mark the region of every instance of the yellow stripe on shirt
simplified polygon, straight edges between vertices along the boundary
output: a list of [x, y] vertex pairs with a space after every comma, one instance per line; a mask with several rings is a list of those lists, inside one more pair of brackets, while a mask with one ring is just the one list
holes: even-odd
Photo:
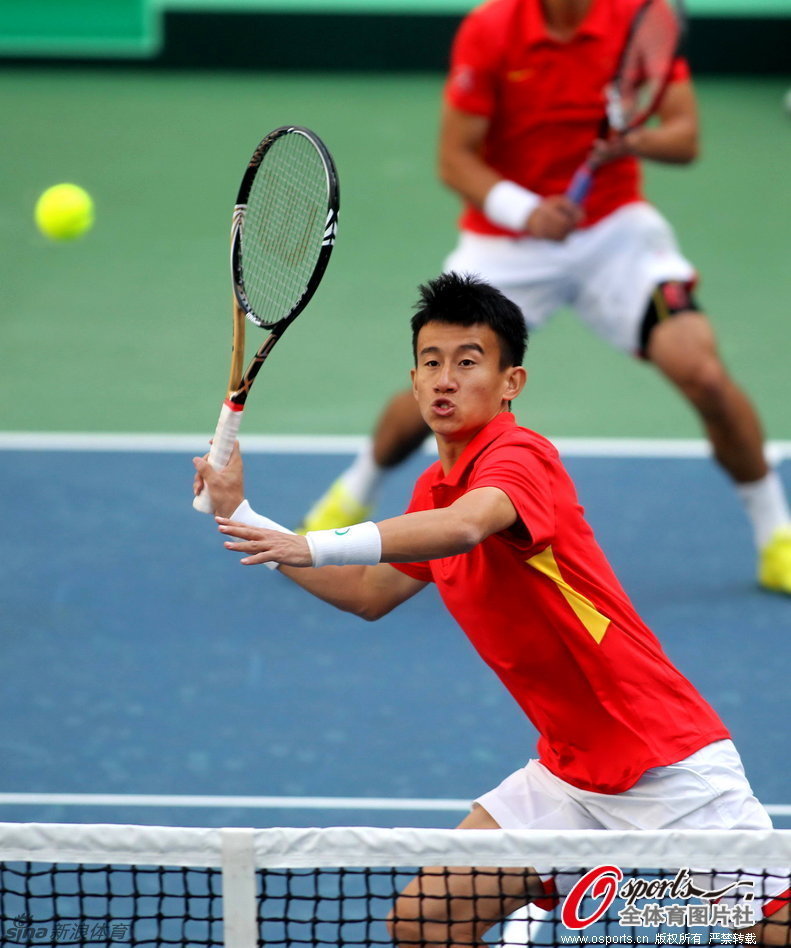
[[610, 624], [610, 620], [601, 614], [587, 598], [569, 586], [562, 577], [550, 545], [545, 550], [527, 560], [527, 564], [546, 576], [556, 584], [566, 600], [580, 621], [596, 643], [600, 644]]

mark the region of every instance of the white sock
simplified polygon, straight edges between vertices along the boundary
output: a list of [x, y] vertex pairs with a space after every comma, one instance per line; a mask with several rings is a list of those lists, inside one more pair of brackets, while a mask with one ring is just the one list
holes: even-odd
[[385, 470], [376, 463], [373, 456], [373, 446], [370, 440], [360, 452], [350, 467], [341, 475], [340, 479], [349, 494], [359, 503], [364, 506], [368, 506], [372, 504], [377, 490]]
[[737, 484], [736, 488], [741, 498], [752, 524], [756, 546], [760, 550], [767, 544], [773, 534], [778, 528], [791, 524], [791, 514], [786, 498], [784, 488], [778, 473], [773, 469], [763, 478], [754, 482]]

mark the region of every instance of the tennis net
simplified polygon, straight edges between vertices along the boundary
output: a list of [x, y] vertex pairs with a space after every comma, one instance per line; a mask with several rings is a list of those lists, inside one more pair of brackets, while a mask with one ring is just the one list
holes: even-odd
[[[340, 827], [321, 829], [216, 829], [110, 825], [4, 823], [0, 825], [0, 943], [45, 945], [226, 946], [232, 948], [312, 946], [452, 945], [480, 943], [480, 931], [496, 920], [485, 939], [495, 945], [654, 944], [671, 945], [790, 944], [787, 916], [791, 873], [791, 831], [662, 831], [658, 832], [441, 830]], [[455, 892], [456, 925], [449, 930], [435, 920], [446, 911], [449, 888]], [[512, 913], [524, 888], [539, 896], [538, 905]], [[430, 872], [402, 898], [396, 898], [420, 868], [441, 867]], [[770, 912], [760, 939], [749, 929]]]

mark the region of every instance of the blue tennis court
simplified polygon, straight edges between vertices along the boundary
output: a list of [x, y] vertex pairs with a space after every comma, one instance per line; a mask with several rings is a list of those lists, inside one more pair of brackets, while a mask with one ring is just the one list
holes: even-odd
[[[190, 508], [191, 455], [197, 444], [152, 450], [36, 450], [7, 447], [1, 453], [0, 486], [7, 500], [0, 543], [3, 659], [0, 820], [160, 823], [178, 825], [455, 825], [463, 801], [493, 785], [533, 753], [536, 736], [495, 677], [477, 657], [430, 588], [376, 625], [336, 612], [267, 570], [243, 567], [221, 545], [210, 521]], [[572, 452], [566, 458], [590, 520], [625, 586], [676, 662], [729, 724], [759, 798], [773, 807], [776, 826], [791, 826], [785, 661], [791, 627], [788, 602], [754, 587], [749, 529], [724, 477], [703, 457], [586, 456]], [[315, 493], [346, 461], [340, 454], [249, 453], [247, 490], [255, 507], [286, 523], [295, 523]], [[397, 473], [385, 486], [382, 514], [401, 511], [424, 456]], [[73, 794], [106, 795], [75, 806]], [[144, 807], [129, 795], [154, 795]], [[785, 460], [780, 471], [791, 482], [791, 466]]]

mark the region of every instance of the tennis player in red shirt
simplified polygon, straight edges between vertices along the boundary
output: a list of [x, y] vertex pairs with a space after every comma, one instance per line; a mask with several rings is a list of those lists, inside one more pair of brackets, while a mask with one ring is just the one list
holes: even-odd
[[[637, 129], [618, 142], [598, 143], [602, 161], [583, 209], [564, 196], [575, 170], [586, 157], [604, 112], [604, 89], [614, 73], [630, 21], [641, 0], [487, 0], [464, 19], [455, 40], [445, 94], [439, 149], [440, 177], [463, 201], [458, 245], [445, 263], [445, 270], [476, 273], [511, 297], [522, 308], [531, 329], [544, 325], [559, 308], [571, 307], [588, 327], [616, 349], [648, 360], [676, 387], [698, 413], [716, 459], [734, 483], [751, 522], [758, 559], [758, 580], [765, 588], [791, 594], [791, 516], [781, 479], [767, 464], [760, 421], [750, 400], [730, 376], [719, 357], [713, 328], [694, 298], [695, 269], [681, 252], [670, 225], [642, 194], [640, 160], [683, 164], [697, 155], [698, 123], [694, 92], [686, 60], [678, 59], [658, 113], [658, 124]], [[368, 518], [381, 477], [419, 445], [428, 433], [407, 391], [390, 400], [368, 445], [305, 517], [305, 529], [321, 529]]]
[[[492, 668], [540, 733], [539, 756], [478, 799], [462, 828], [718, 829], [771, 827], [770, 817], [752, 793], [726, 728], [712, 708], [672, 664], [631, 603], [588, 527], [571, 481], [550, 441], [517, 424], [509, 409], [526, 382], [522, 361], [528, 336], [520, 309], [493, 287], [476, 279], [449, 273], [426, 285], [413, 322], [413, 397], [436, 439], [440, 458], [418, 480], [407, 513], [391, 519], [299, 535], [252, 511], [244, 496], [242, 462], [237, 448], [227, 469], [216, 473], [204, 459], [196, 458], [196, 491], [208, 483], [228, 549], [245, 553], [242, 563], [278, 567], [287, 577], [326, 602], [371, 620], [382, 616], [433, 582], [448, 608], [485, 662]], [[485, 929], [530, 900], [544, 905], [547, 894], [536, 880], [527, 886], [523, 874], [477, 877], [474, 894], [481, 907], [470, 922], [471, 877], [428, 870], [400, 896], [392, 931], [397, 942], [478, 943]], [[788, 909], [774, 890], [755, 895], [771, 914], [764, 937], [786, 945]], [[485, 900], [498, 895], [496, 917], [485, 914]]]

